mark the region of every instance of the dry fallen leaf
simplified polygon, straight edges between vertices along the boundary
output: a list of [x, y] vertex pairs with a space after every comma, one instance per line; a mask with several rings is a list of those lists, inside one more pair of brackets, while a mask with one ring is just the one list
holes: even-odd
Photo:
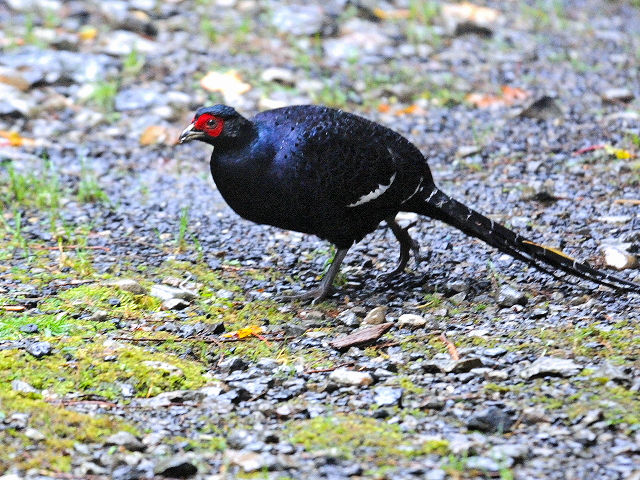
[[416, 104], [412, 104], [405, 108], [401, 109], [396, 112], [395, 111], [396, 115], [413, 115], [420, 114], [424, 113], [423, 109], [419, 106]]
[[478, 108], [487, 108], [497, 106], [510, 106], [520, 100], [526, 99], [529, 95], [527, 91], [516, 87], [502, 86], [500, 95], [496, 95], [480, 93], [471, 93], [466, 96], [465, 100]]
[[383, 20], [398, 19], [404, 19], [409, 18], [411, 12], [407, 9], [385, 10], [378, 7], [373, 9], [374, 16]]
[[12, 131], [0, 131], [0, 138], [4, 139], [5, 141], [0, 140], [0, 145], [19, 146], [35, 146], [35, 140], [28, 138], [22, 137], [18, 132]]
[[211, 92], [220, 92], [225, 98], [230, 97], [236, 97], [245, 93], [251, 89], [251, 85], [243, 81], [239, 73], [235, 70], [230, 70], [230, 71], [223, 73], [212, 71], [208, 72], [200, 81], [202, 88]]
[[618, 159], [624, 160], [633, 158], [634, 154], [624, 149], [611, 147], [613, 146], [606, 145], [605, 150], [609, 155], [614, 156]]
[[245, 338], [251, 336], [260, 336], [264, 332], [264, 328], [260, 326], [252, 325], [235, 331], [222, 334], [222, 338], [236, 338], [240, 339]]
[[499, 11], [491, 8], [479, 6], [468, 2], [464, 2], [460, 3], [442, 4], [442, 14], [445, 19], [450, 19], [456, 21], [457, 23], [466, 22], [470, 22], [478, 25], [487, 27], [496, 22], [499, 18], [501, 14]]
[[89, 41], [93, 40], [97, 37], [98, 31], [96, 27], [90, 26], [85, 26], [81, 28], [82, 29], [78, 32], [78, 36], [81, 40], [85, 41]]
[[139, 140], [141, 145], [145, 146], [163, 144], [170, 145], [174, 145], [178, 143], [179, 130], [160, 125], [151, 125], [146, 128], [141, 135]]

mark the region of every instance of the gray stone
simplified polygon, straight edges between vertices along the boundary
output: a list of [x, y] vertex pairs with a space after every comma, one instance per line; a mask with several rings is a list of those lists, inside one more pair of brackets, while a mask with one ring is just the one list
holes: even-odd
[[581, 371], [583, 367], [572, 360], [553, 357], [540, 357], [530, 365], [522, 370], [519, 375], [526, 380], [548, 376], [557, 376], [568, 377], [576, 375]]
[[374, 402], [379, 406], [399, 406], [403, 395], [404, 389], [400, 388], [391, 387], [383, 386], [379, 386], [374, 389]]
[[628, 382], [631, 378], [625, 374], [622, 368], [613, 364], [607, 360], [603, 360], [599, 367], [594, 371], [593, 376], [599, 378], [606, 378], [613, 381], [620, 382]]
[[3, 422], [8, 428], [12, 428], [18, 430], [22, 430], [27, 428], [28, 423], [30, 415], [27, 413], [17, 412], [13, 413], [3, 420]]
[[87, 318], [87, 321], [98, 322], [103, 322], [108, 320], [109, 318], [108, 312], [107, 312], [103, 310], [98, 310], [95, 312]]
[[604, 102], [611, 103], [626, 103], [630, 102], [635, 98], [634, 93], [630, 89], [626, 88], [609, 88], [602, 93], [602, 98]]
[[386, 315], [388, 310], [388, 306], [378, 306], [369, 311], [363, 320], [361, 325], [378, 325], [384, 323], [386, 319]]
[[424, 479], [427, 480], [445, 480], [447, 477], [447, 473], [443, 470], [439, 468], [432, 468], [427, 472], [425, 474]]
[[479, 456], [474, 456], [466, 459], [465, 463], [465, 467], [470, 470], [479, 470], [485, 472], [497, 472], [501, 469], [501, 465], [491, 458]]
[[276, 29], [282, 33], [297, 35], [314, 35], [322, 32], [324, 17], [323, 8], [317, 5], [292, 4], [290, 5], [282, 5], [275, 8], [272, 17], [272, 22]]
[[145, 54], [157, 53], [161, 46], [156, 42], [146, 39], [133, 32], [121, 30], [110, 31], [108, 35], [104, 36], [104, 42], [101, 48], [101, 52], [112, 56], [126, 56], [130, 54], [134, 51]]
[[217, 291], [215, 296], [218, 298], [229, 300], [235, 298], [236, 294], [232, 291], [224, 289], [221, 289]]
[[33, 46], [27, 46], [12, 52], [4, 52], [0, 58], [0, 64], [10, 67], [21, 72], [22, 76], [32, 85], [37, 84], [78, 83], [94, 82], [104, 79], [109, 71], [115, 68], [115, 61], [107, 55], [73, 52], [62, 50], [41, 49]]
[[182, 310], [186, 308], [190, 305], [188, 301], [180, 298], [169, 298], [171, 299], [164, 300], [162, 304], [162, 310]]
[[171, 478], [187, 478], [193, 476], [198, 472], [197, 468], [190, 459], [182, 455], [178, 455], [161, 460], [154, 468], [154, 472], [158, 475]]
[[633, 254], [629, 253], [619, 246], [606, 246], [604, 249], [604, 254], [605, 264], [617, 270], [621, 270], [633, 268], [638, 264], [638, 258]]
[[526, 305], [527, 299], [524, 293], [519, 291], [508, 285], [502, 285], [498, 292], [497, 298], [497, 302], [499, 306], [507, 308], [511, 307], [515, 305]]
[[174, 299], [176, 298], [191, 301], [197, 298], [197, 296], [194, 292], [180, 288], [177, 288], [159, 284], [154, 284], [151, 288], [149, 294], [154, 297], [158, 298], [162, 300]]
[[130, 279], [123, 278], [121, 279], [115, 279], [104, 283], [108, 286], [116, 287], [121, 290], [130, 292], [137, 295], [146, 294], [147, 290], [141, 285], [137, 281]]
[[39, 329], [37, 325], [32, 323], [27, 324], [23, 325], [19, 328], [20, 332], [30, 334], [34, 333], [38, 333]]
[[24, 431], [24, 435], [31, 440], [38, 442], [38, 441], [42, 441], [46, 439], [46, 436], [41, 432], [40, 431], [30, 427], [27, 427]]
[[362, 386], [367, 386], [373, 384], [373, 377], [369, 373], [350, 370], [344, 368], [340, 368], [335, 370], [329, 375], [329, 379], [335, 383], [343, 385]]
[[25, 350], [30, 354], [37, 358], [40, 358], [51, 353], [52, 347], [50, 343], [46, 341], [40, 341], [38, 342], [33, 342], [26, 346]]
[[490, 407], [474, 414], [468, 418], [466, 424], [469, 429], [482, 431], [485, 432], [496, 432], [503, 433], [509, 431], [510, 427], [513, 425], [514, 421], [508, 414], [498, 407]]
[[355, 328], [359, 327], [360, 323], [360, 319], [357, 317], [356, 313], [351, 310], [345, 310], [336, 317], [336, 321], [346, 326], [351, 328]]
[[499, 462], [507, 458], [510, 458], [516, 460], [522, 460], [527, 458], [529, 454], [529, 446], [525, 444], [505, 444], [501, 445], [496, 445], [489, 450], [488, 455], [491, 458]]
[[104, 442], [104, 445], [109, 446], [121, 446], [125, 448], [130, 451], [144, 451], [146, 447], [138, 438], [129, 432], [125, 431], [120, 431], [107, 437]]
[[397, 324], [399, 327], [410, 328], [419, 328], [424, 327], [427, 323], [426, 319], [420, 315], [412, 314], [402, 314], [398, 319]]
[[427, 373], [465, 373], [470, 371], [475, 368], [479, 368], [483, 367], [483, 363], [481, 359], [476, 357], [466, 358], [458, 360], [430, 360], [422, 363], [422, 369]]
[[180, 368], [173, 365], [169, 363], [160, 361], [154, 361], [148, 360], [141, 363], [146, 366], [155, 370], [161, 370], [170, 374], [170, 375], [181, 376], [179, 377], [185, 376], [183, 372]]
[[264, 452], [260, 453], [242, 450], [232, 450], [230, 449], [225, 451], [224, 458], [229, 464], [238, 466], [246, 473], [267, 469], [275, 463], [275, 457], [271, 454]]
[[256, 441], [256, 436], [252, 433], [247, 430], [243, 429], [235, 429], [227, 436], [226, 441], [229, 448], [236, 450], [240, 450], [245, 449], [247, 445], [251, 443]]
[[11, 383], [12, 390], [19, 392], [30, 393], [39, 393], [39, 390], [36, 389], [32, 386], [26, 382], [18, 379], [14, 379]]
[[130, 88], [119, 92], [115, 97], [114, 103], [116, 111], [126, 111], [142, 109], [147, 109], [158, 105], [162, 105], [166, 102], [164, 98], [156, 89], [140, 88]]
[[263, 71], [261, 75], [261, 80], [268, 82], [275, 82], [290, 86], [293, 86], [295, 83], [295, 75], [291, 70], [277, 67], [270, 67]]
[[491, 348], [485, 348], [482, 352], [483, 355], [494, 358], [497, 357], [501, 356], [507, 353], [507, 350], [501, 347], [495, 347]]
[[84, 477], [91, 475], [103, 475], [107, 474], [107, 469], [93, 462], [89, 461], [85, 461], [80, 464], [80, 466], [73, 472], [77, 475]]
[[236, 371], [245, 370], [247, 367], [247, 363], [241, 358], [237, 356], [232, 356], [234, 357], [229, 357], [219, 362], [218, 366], [220, 370], [224, 373], [228, 373]]

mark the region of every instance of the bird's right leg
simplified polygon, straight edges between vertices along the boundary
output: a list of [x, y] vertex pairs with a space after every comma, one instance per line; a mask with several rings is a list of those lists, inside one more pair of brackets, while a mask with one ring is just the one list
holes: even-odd
[[390, 217], [385, 220], [394, 235], [400, 244], [400, 257], [397, 266], [390, 272], [380, 275], [384, 279], [389, 279], [398, 275], [404, 271], [410, 259], [410, 255], [412, 252], [417, 263], [421, 261], [419, 245], [411, 237], [408, 232], [408, 229], [416, 225], [413, 223], [404, 228], [402, 227], [396, 222], [395, 217]]
[[333, 290], [333, 283], [340, 269], [340, 267], [349, 249], [350, 248], [345, 248], [341, 249], [338, 249], [327, 272], [322, 279], [318, 287], [307, 292], [298, 295], [284, 296], [277, 298], [282, 301], [311, 300], [313, 305], [314, 304], [327, 298]]

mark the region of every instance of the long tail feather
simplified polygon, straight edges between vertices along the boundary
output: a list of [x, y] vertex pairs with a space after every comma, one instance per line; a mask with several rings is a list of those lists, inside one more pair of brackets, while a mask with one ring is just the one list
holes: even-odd
[[531, 265], [554, 276], [557, 276], [545, 266], [549, 266], [574, 276], [616, 289], [636, 292], [640, 292], [640, 285], [614, 275], [593, 268], [569, 256], [557, 249], [540, 245], [524, 238], [514, 232], [471, 209], [434, 187], [432, 191], [424, 197], [422, 202], [412, 202], [412, 210], [416, 212], [445, 222], [459, 229], [469, 235], [480, 239], [499, 250]]

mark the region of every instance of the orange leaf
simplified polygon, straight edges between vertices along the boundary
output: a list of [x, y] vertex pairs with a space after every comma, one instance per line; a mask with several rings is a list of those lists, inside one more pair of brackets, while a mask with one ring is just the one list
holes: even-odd
[[501, 98], [493, 95], [488, 94], [474, 93], [469, 93], [465, 98], [466, 101], [479, 108], [486, 108], [497, 105], [503, 105], [503, 102]]
[[22, 137], [18, 132], [12, 131], [0, 131], [0, 137], [6, 139], [8, 145], [13, 146], [31, 146], [35, 145], [35, 141], [33, 139]]
[[162, 125], [151, 125], [144, 130], [140, 137], [140, 144], [145, 146], [162, 144], [173, 145], [177, 143], [179, 131]]
[[0, 307], [1, 308], [6, 311], [18, 312], [26, 310], [25, 309], [25, 307], [21, 305], [4, 305]]
[[384, 20], [395, 19], [405, 19], [409, 17], [410, 13], [409, 9], [385, 10], [378, 7], [373, 9], [374, 15], [379, 18]]
[[239, 73], [235, 70], [230, 70], [230, 71], [223, 73], [212, 71], [208, 72], [200, 81], [202, 88], [211, 92], [219, 92], [225, 95], [236, 96], [241, 95], [247, 92], [251, 89], [251, 85], [243, 81]]
[[240, 339], [245, 338], [251, 336], [258, 336], [265, 331], [263, 327], [255, 325], [250, 325], [252, 326], [245, 327], [236, 331], [226, 333], [222, 334], [222, 338], [235, 338]]
[[511, 87], [506, 85], [501, 87], [502, 95], [506, 102], [510, 104], [517, 100], [521, 100], [525, 99], [529, 96], [528, 92], [522, 89], [515, 87]]
[[470, 103], [478, 108], [487, 108], [497, 106], [509, 106], [515, 103], [516, 101], [525, 99], [529, 96], [528, 92], [522, 89], [505, 85], [501, 87], [501, 95], [496, 95], [480, 93], [470, 93], [465, 98], [468, 103]]
[[390, 110], [390, 104], [380, 103], [377, 108], [380, 113], [388, 113]]
[[396, 112], [396, 115], [413, 114], [418, 114], [423, 113], [423, 111], [421, 107], [420, 108], [417, 104], [413, 104], [409, 106]]
[[86, 26], [82, 27], [80, 31], [78, 32], [78, 36], [81, 40], [85, 41], [89, 41], [94, 40], [97, 36], [98, 32], [96, 28], [95, 27], [86, 25]]

